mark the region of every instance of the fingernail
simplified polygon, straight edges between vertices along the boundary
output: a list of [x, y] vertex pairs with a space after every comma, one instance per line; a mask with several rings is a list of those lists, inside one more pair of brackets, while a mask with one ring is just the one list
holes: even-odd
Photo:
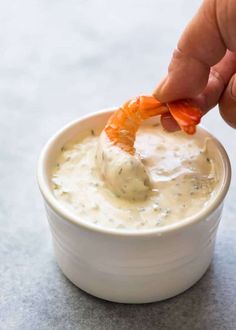
[[174, 132], [180, 130], [180, 128], [178, 124], [175, 120], [170, 113], [166, 113], [166, 114], [161, 115], [161, 123], [164, 129], [165, 129], [170, 132]]
[[235, 74], [232, 79], [231, 84], [231, 95], [232, 99], [236, 100], [236, 74]]

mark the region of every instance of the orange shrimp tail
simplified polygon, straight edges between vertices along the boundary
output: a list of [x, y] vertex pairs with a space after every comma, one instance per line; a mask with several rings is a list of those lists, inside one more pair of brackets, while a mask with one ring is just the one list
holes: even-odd
[[170, 112], [172, 116], [176, 121], [182, 130], [191, 135], [195, 133], [196, 131], [196, 127], [200, 122], [201, 118], [203, 115], [202, 111], [197, 107], [184, 100], [180, 100], [182, 101], [177, 101], [168, 103], [167, 105]]

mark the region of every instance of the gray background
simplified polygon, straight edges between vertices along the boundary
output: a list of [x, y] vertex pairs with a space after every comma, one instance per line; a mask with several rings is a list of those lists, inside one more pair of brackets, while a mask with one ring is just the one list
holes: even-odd
[[[179, 296], [164, 302], [145, 305], [120, 305], [99, 300], [79, 290], [66, 279], [57, 267], [54, 259], [49, 231], [35, 177], [37, 159], [42, 146], [53, 133], [69, 121], [89, 112], [119, 104], [131, 96], [150, 92], [166, 71], [170, 55], [184, 26], [193, 14], [200, 2], [196, 0], [137, 0], [107, 1], [80, 0], [2, 1], [0, 3], [0, 208], [0, 292], [1, 296], [0, 319], [0, 329], [131, 329], [236, 329], [236, 228], [235, 224], [236, 200], [236, 185], [234, 176], [226, 203], [213, 263], [203, 279], [191, 289]], [[223, 123], [216, 108], [204, 120], [205, 125], [222, 141], [230, 156], [235, 173], [236, 167], [236, 132]]]

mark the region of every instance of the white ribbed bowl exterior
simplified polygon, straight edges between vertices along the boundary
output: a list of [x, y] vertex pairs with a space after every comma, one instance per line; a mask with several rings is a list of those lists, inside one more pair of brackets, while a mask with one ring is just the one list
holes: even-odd
[[50, 186], [50, 167], [53, 159], [64, 143], [72, 138], [81, 128], [85, 129], [86, 125], [100, 121], [104, 122], [109, 115], [109, 111], [90, 115], [67, 126], [49, 141], [42, 153], [39, 161], [38, 176], [39, 186], [45, 201], [46, 209], [52, 235], [56, 258], [59, 265], [64, 274], [77, 286], [87, 292], [97, 297], [116, 302], [127, 303], [145, 303], [163, 300], [174, 296], [188, 289], [200, 279], [206, 271], [212, 259], [216, 235], [222, 212], [224, 198], [228, 190], [230, 179], [230, 164], [226, 152], [216, 139], [216, 145], [224, 176], [222, 187], [214, 203], [208, 209], [191, 221], [179, 220], [177, 224], [168, 229], [162, 228], [147, 232], [130, 232], [123, 233], [119, 231], [99, 228], [95, 225], [86, 223], [65, 211], [53, 195]]
[[206, 219], [190, 227], [186, 227], [180, 232], [176, 232], [159, 235], [155, 234], [145, 237], [111, 236], [101, 232], [95, 232], [66, 221], [58, 215], [47, 205], [47, 212], [57, 261], [64, 274], [76, 285], [85, 291], [100, 298], [121, 303], [144, 303], [162, 300], [172, 297], [186, 290], [198, 281], [206, 271], [212, 259], [216, 234], [222, 211], [222, 204]]

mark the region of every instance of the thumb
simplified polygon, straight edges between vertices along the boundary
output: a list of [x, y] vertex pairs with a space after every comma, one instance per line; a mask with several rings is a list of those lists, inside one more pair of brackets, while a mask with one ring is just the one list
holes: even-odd
[[180, 49], [176, 49], [173, 54], [171, 62], [168, 69], [168, 75], [160, 83], [155, 90], [153, 94], [156, 98], [162, 102], [173, 101], [178, 99], [193, 98], [197, 96], [206, 86], [208, 81], [208, 77], [210, 72], [210, 67], [202, 62], [184, 53]]
[[225, 4], [230, 0], [223, 0], [220, 2], [209, 0], [205, 0], [196, 15], [185, 30], [178, 44], [178, 48], [174, 51], [172, 59], [168, 69], [168, 75], [155, 90], [153, 94], [158, 99], [163, 102], [184, 98], [194, 98], [206, 87], [211, 67], [220, 61], [223, 57], [226, 51], [226, 46], [223, 40], [222, 35], [219, 29], [217, 20], [215, 15], [217, 3], [222, 7], [227, 5]]

